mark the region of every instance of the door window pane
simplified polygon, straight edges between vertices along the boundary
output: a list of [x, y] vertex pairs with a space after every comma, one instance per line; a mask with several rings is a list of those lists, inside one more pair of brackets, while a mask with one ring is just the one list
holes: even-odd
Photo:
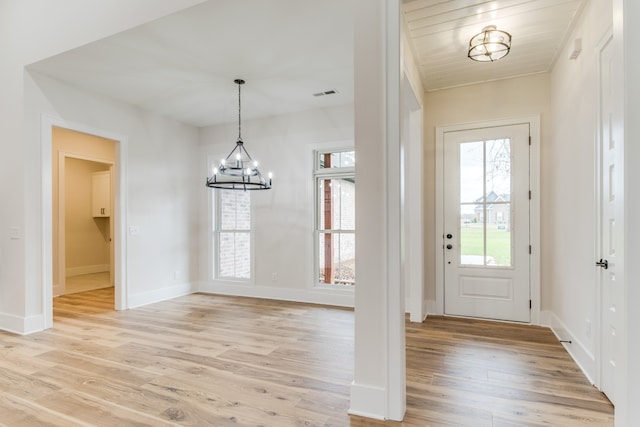
[[461, 143], [459, 152], [460, 166], [460, 265], [478, 265], [504, 267], [512, 265], [511, 200], [511, 141], [507, 139], [492, 140]]
[[498, 197], [504, 198], [505, 195], [509, 195], [511, 190], [511, 148], [509, 139], [494, 140], [486, 141], [486, 190], [487, 198], [492, 192]]
[[460, 144], [460, 199], [461, 203], [481, 203], [484, 192], [483, 184], [484, 178], [484, 141], [476, 141]]
[[485, 232], [483, 219], [483, 211], [477, 212], [476, 205], [463, 204], [461, 207], [461, 218], [463, 218], [460, 230], [460, 264], [465, 265], [484, 265], [484, 234]]
[[512, 246], [510, 218], [510, 203], [500, 203], [491, 205], [491, 210], [488, 209], [488, 215], [491, 219], [486, 226], [486, 261], [487, 265], [502, 266], [511, 266], [512, 250]]

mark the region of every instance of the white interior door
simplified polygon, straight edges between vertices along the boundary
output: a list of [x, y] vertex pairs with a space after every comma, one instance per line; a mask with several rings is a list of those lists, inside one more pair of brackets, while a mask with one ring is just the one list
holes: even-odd
[[524, 322], [531, 321], [529, 207], [530, 202], [529, 179], [530, 168], [529, 155], [529, 123], [449, 132], [444, 133], [444, 233], [443, 240], [444, 262], [444, 314]]
[[600, 148], [600, 211], [599, 215], [600, 245], [600, 258], [596, 264], [602, 267], [600, 272], [601, 300], [600, 377], [600, 388], [614, 404], [616, 356], [616, 351], [618, 344], [616, 337], [618, 319], [616, 312], [616, 294], [620, 285], [616, 280], [616, 205], [618, 201], [615, 178], [617, 171], [616, 163], [617, 153], [617, 147], [612, 135], [613, 100], [612, 93], [611, 69], [613, 60], [612, 44], [610, 39], [600, 51]]

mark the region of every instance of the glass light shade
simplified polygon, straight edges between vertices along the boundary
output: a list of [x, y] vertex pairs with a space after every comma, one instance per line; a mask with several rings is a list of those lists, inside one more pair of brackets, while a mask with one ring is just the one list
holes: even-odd
[[507, 32], [495, 29], [497, 27], [492, 25], [483, 28], [482, 32], [472, 37], [469, 43], [468, 57], [473, 60], [481, 62], [493, 62], [506, 56], [510, 52], [512, 36]]

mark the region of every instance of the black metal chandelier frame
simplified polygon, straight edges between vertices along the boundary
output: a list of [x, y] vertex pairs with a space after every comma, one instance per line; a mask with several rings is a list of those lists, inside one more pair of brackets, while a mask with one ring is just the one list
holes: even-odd
[[269, 172], [268, 181], [264, 178], [259, 170], [257, 161], [253, 160], [244, 146], [241, 131], [241, 86], [246, 82], [240, 78], [233, 81], [238, 85], [238, 137], [236, 145], [226, 158], [221, 160], [211, 176], [206, 179], [206, 187], [217, 189], [238, 190], [264, 190], [271, 189], [272, 185], [272, 176]]

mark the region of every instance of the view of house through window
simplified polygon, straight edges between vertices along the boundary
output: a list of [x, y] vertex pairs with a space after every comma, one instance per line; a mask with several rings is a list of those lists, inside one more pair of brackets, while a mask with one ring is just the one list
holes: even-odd
[[464, 265], [477, 265], [507, 267], [512, 266], [513, 241], [511, 215], [511, 183], [512, 179], [511, 166], [511, 139], [494, 140], [466, 142], [460, 145], [460, 216], [461, 220], [460, 263]]
[[251, 271], [251, 210], [250, 191], [224, 190], [216, 190], [214, 198], [214, 266], [216, 278], [250, 279]]
[[316, 192], [316, 222], [317, 276], [317, 284], [328, 285], [354, 286], [355, 280], [355, 151], [333, 151], [331, 152], [316, 152], [316, 168], [315, 172]]

